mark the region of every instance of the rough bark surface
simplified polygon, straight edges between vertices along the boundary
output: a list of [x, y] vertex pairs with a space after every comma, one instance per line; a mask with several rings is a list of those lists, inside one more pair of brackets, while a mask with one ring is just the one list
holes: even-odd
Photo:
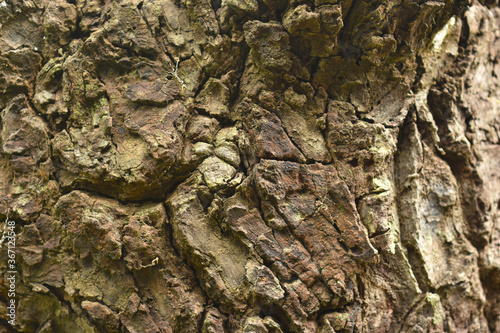
[[[319, 332], [500, 332], [500, 10], [497, 0], [474, 1], [358, 0], [5, 0], [0, 3], [0, 220], [17, 222], [17, 313], [15, 326], [7, 324], [8, 280], [0, 276], [0, 332], [259, 332]], [[7, 272], [5, 242], [0, 250], [0, 269]]]

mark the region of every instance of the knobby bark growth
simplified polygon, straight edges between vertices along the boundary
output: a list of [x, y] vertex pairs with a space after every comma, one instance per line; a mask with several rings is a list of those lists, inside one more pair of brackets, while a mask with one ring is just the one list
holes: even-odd
[[334, 0], [4, 0], [0, 5], [0, 220], [16, 221], [17, 243], [16, 325], [8, 324], [7, 250], [0, 248], [0, 332], [500, 332], [500, 9], [497, 1]]

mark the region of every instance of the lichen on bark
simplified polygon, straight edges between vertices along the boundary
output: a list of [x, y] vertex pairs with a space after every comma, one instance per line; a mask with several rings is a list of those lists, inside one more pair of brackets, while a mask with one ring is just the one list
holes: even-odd
[[500, 103], [500, 8], [497, 1], [297, 0], [74, 0], [6, 0], [0, 3], [0, 218], [3, 233], [9, 220], [16, 222], [16, 321], [9, 324], [6, 244], [0, 248], [0, 332], [317, 332], [500, 332]]

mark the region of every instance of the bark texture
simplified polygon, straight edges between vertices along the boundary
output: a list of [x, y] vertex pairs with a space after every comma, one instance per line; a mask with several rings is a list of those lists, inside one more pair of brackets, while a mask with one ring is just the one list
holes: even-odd
[[[203, 332], [309, 333], [362, 332], [500, 332], [500, 9], [497, 1], [334, 0], [7, 0], [0, 2], [0, 219], [16, 221], [18, 274], [16, 325], [7, 324], [8, 280], [0, 278], [0, 332]], [[8, 271], [5, 242], [0, 250], [1, 272]]]

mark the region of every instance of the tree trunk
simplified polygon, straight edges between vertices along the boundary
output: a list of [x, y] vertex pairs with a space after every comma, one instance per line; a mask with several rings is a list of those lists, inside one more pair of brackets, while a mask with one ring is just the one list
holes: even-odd
[[1, 117], [0, 158], [0, 215], [4, 236], [0, 250], [0, 332], [217, 332], [500, 332], [500, 9], [497, 1], [335, 0], [7, 0], [0, 2], [0, 103]]

